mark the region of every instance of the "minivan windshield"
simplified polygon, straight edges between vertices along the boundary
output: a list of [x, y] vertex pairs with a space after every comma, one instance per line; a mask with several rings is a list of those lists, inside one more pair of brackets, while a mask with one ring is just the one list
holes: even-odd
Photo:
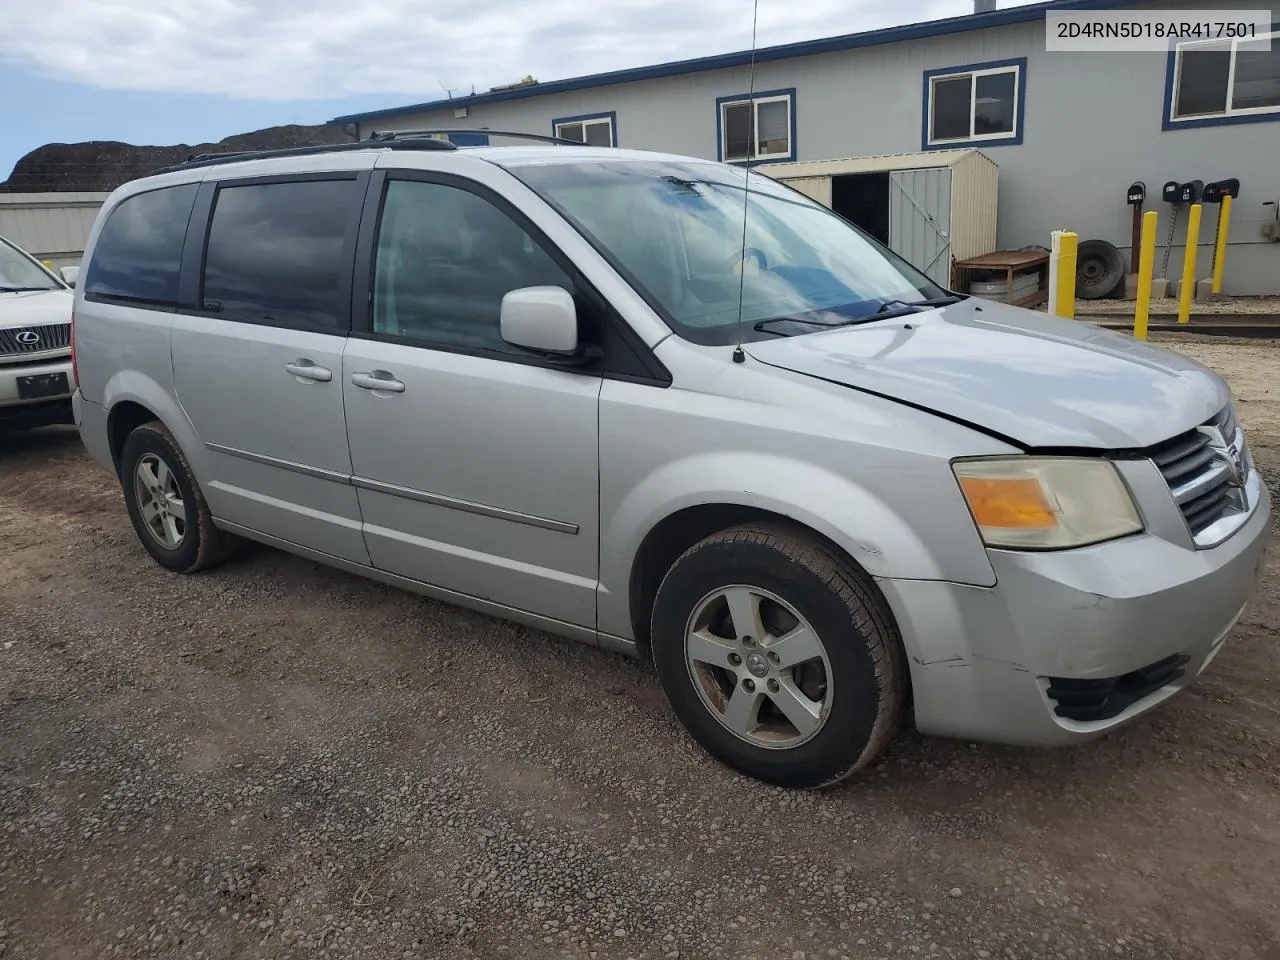
[[58, 281], [10, 243], [0, 238], [0, 293], [49, 290], [62, 288]]
[[615, 266], [682, 337], [701, 344], [718, 344], [813, 332], [828, 326], [864, 322], [901, 312], [922, 301], [946, 299], [946, 292], [894, 253], [822, 205], [769, 177], [729, 166], [673, 160], [603, 159], [514, 165], [509, 170], [560, 211]]

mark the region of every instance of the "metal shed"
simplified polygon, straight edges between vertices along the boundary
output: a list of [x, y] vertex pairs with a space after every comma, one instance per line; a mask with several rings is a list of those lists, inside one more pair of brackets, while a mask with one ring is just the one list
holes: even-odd
[[944, 287], [952, 286], [951, 263], [996, 250], [998, 166], [990, 157], [975, 148], [765, 165], [757, 170], [785, 183], [829, 207], [868, 231]]
[[50, 261], [57, 267], [79, 264], [88, 237], [100, 208], [109, 193], [0, 193], [0, 235], [21, 247], [38, 259]]

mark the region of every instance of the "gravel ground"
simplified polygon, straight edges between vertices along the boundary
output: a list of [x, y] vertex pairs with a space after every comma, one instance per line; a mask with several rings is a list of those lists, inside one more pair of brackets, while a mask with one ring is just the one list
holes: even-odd
[[[366, 582], [268, 549], [249, 548], [224, 569], [190, 578], [164, 573], [137, 546], [114, 483], [86, 458], [73, 430], [0, 441], [0, 958], [144, 957], [775, 958], [1272, 958], [1280, 956], [1280, 708], [1277, 703], [1280, 567], [1272, 557], [1258, 600], [1201, 681], [1149, 717], [1102, 741], [1064, 751], [1020, 750], [903, 735], [865, 776], [826, 792], [800, 794], [744, 780], [703, 757], [673, 721], [651, 672], [640, 664]], [[1179, 340], [1175, 343], [1231, 377], [1258, 461], [1274, 487], [1280, 476], [1280, 354], [1273, 345]]]

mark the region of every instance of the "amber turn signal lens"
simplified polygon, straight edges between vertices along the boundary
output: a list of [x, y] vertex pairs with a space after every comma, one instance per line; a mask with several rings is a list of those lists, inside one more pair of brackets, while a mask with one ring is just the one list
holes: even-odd
[[960, 477], [960, 482], [963, 492], [978, 525], [982, 527], [1032, 529], [1042, 529], [1056, 526], [1057, 518], [1044, 496], [1040, 482], [1030, 478], [1012, 478]]
[[978, 526], [994, 526], [1042, 529], [1057, 525], [1057, 517], [1053, 516], [1053, 510], [1047, 503], [1038, 480], [993, 480], [988, 477], [966, 476], [960, 478], [960, 485]]

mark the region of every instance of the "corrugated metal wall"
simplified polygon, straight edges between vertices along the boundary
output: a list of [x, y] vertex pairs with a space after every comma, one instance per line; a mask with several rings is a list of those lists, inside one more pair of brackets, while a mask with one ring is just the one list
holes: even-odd
[[950, 286], [950, 248], [952, 172], [950, 168], [933, 168], [889, 172], [889, 247], [945, 288]]
[[0, 193], [0, 235], [21, 247], [38, 259], [51, 261], [57, 267], [79, 264], [88, 237], [99, 209], [109, 194], [105, 193], [38, 193], [32, 194]]
[[951, 256], [958, 261], [992, 252], [997, 245], [998, 167], [994, 161], [978, 151], [968, 151], [953, 167], [951, 190]]
[[832, 182], [830, 177], [824, 176], [817, 176], [813, 177], [800, 177], [783, 181], [789, 186], [818, 202], [830, 208], [832, 203]]

